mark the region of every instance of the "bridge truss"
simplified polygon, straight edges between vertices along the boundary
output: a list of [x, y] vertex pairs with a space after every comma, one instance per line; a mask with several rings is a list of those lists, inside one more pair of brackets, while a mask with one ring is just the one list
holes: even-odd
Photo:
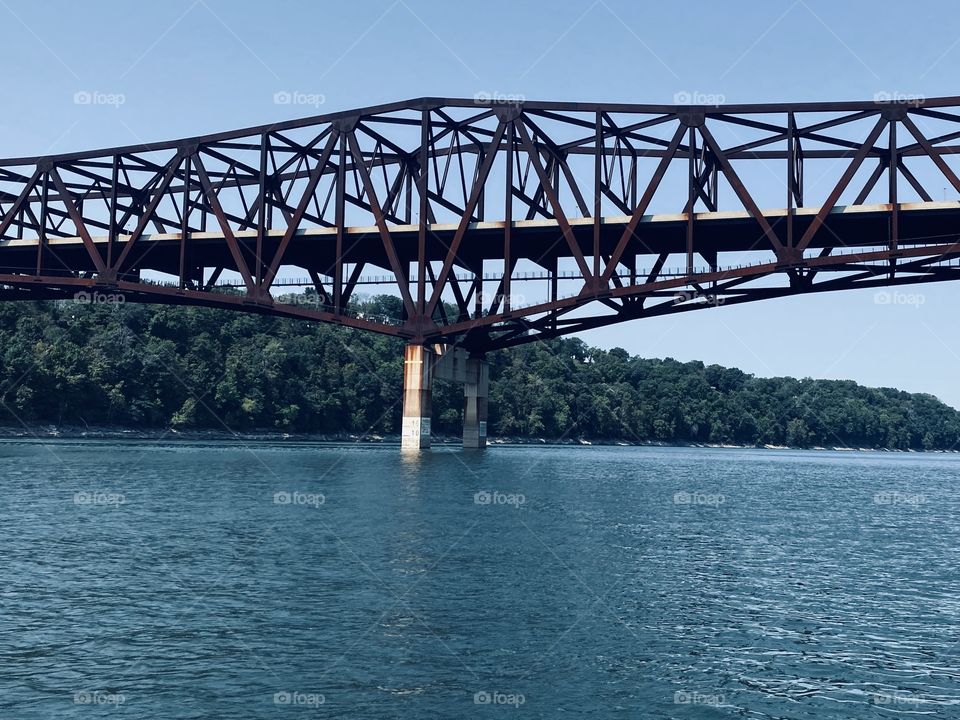
[[[944, 196], [960, 196], [956, 156], [960, 149], [960, 98], [880, 102], [715, 106], [681, 106], [482, 101], [426, 98], [171, 142], [0, 161], [0, 299], [67, 297], [90, 291], [121, 292], [128, 301], [207, 305], [321, 321], [395, 335], [417, 344], [450, 343], [476, 353], [634, 319], [806, 293], [960, 278], [960, 203]], [[363, 317], [351, 302], [371, 276], [399, 301], [397, 317]], [[314, 307], [279, 296], [283, 274], [305, 274], [320, 299]]]

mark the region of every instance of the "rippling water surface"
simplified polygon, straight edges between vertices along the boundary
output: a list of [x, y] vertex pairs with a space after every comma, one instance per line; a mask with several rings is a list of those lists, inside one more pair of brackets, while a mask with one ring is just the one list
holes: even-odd
[[55, 444], [0, 442], [0, 718], [506, 718], [807, 718], [960, 717], [960, 459], [947, 455], [626, 448], [494, 447], [482, 454], [439, 449], [411, 460], [392, 447], [60, 442]]

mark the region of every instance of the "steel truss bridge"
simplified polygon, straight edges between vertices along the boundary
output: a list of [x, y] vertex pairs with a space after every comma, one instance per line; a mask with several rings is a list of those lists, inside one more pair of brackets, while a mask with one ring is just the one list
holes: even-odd
[[[807, 293], [948, 280], [960, 278], [960, 203], [945, 196], [960, 196], [960, 97], [898, 101], [706, 106], [508, 102], [427, 98], [169, 142], [58, 155], [0, 160], [0, 300], [62, 298], [94, 293], [122, 294], [126, 301], [202, 305], [320, 321], [393, 335], [407, 341], [404, 383], [404, 446], [429, 447], [430, 387], [435, 376], [465, 383], [465, 446], [485, 445], [488, 372], [484, 352], [635, 319]], [[365, 316], [355, 299], [363, 285], [395, 297], [396, 316]], [[312, 286], [312, 303], [298, 301], [290, 286]]]
[[[80, 292], [117, 292], [130, 301], [205, 305], [316, 320], [395, 335], [417, 344], [450, 343], [477, 353], [634, 319], [805, 293], [953, 279], [959, 276], [960, 202], [934, 200], [943, 188], [959, 195], [960, 96], [919, 101], [703, 106], [529, 102], [489, 104], [480, 101], [427, 98], [169, 142], [0, 161], [0, 299], [71, 297]], [[350, 305], [358, 286], [375, 281], [401, 301], [398, 317], [363, 318]], [[277, 298], [281, 272], [305, 277], [323, 300], [314, 307]]]

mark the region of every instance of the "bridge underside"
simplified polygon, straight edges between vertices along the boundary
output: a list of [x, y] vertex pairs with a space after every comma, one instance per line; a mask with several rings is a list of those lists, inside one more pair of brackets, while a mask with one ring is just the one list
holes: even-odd
[[[482, 272], [494, 262], [502, 266], [506, 227], [501, 221], [469, 224], [457, 265], [475, 269], [474, 274], [449, 281], [461, 284], [459, 309], [453, 302], [430, 328], [402, 316], [380, 324], [335, 309], [330, 294], [329, 269], [339, 264], [355, 268], [385, 268], [390, 264], [377, 228], [345, 228], [345, 249], [337, 256], [336, 229], [303, 229], [288, 239], [284, 263], [309, 275], [324, 300], [312, 308], [277, 301], [273, 295], [244, 293], [242, 281], [218, 282], [217, 271], [234, 265], [222, 232], [190, 232], [186, 244], [179, 233], [155, 233], [138, 238], [136, 268], [104, 283], [81, 236], [49, 238], [42, 244], [36, 239], [17, 239], [0, 242], [0, 299], [69, 298], [82, 291], [122, 292], [127, 301], [204, 305], [340, 323], [397, 335], [419, 343], [442, 342], [462, 345], [476, 353], [626, 320], [802, 293], [954, 279], [960, 271], [960, 246], [956, 229], [960, 227], [960, 202], [920, 202], [900, 205], [880, 204], [834, 208], [801, 258], [756, 260], [765, 238], [757, 236], [755, 219], [746, 212], [704, 212], [693, 215], [697, 248], [688, 268], [684, 250], [691, 218], [686, 214], [644, 216], [631, 236], [609, 288], [560, 295], [560, 285], [584, 285], [582, 272], [560, 269], [572, 259], [556, 220], [520, 221], [511, 224], [513, 258], [536, 264], [542, 271], [513, 278], [513, 284], [540, 284], [541, 302], [511, 303], [503, 291], [503, 274]], [[415, 268], [420, 254], [418, 226], [391, 226], [396, 256], [401, 266]], [[434, 225], [423, 247], [426, 264], [440, 267], [458, 230], [454, 225]], [[601, 218], [598, 245], [602, 259], [612, 256], [631, 218], [615, 216]], [[588, 218], [568, 221], [576, 246], [586, 258], [592, 251], [595, 224]], [[802, 208], [792, 211], [792, 232], [803, 235], [815, 221], [818, 210]], [[348, 297], [366, 282], [379, 285], [394, 279], [353, 272], [342, 291]], [[234, 236], [241, 255], [255, 261], [256, 232], [237, 231]], [[283, 241], [283, 232], [275, 229], [260, 237], [260, 253], [274, 255]], [[120, 235], [112, 244], [107, 237], [91, 237], [92, 243], [102, 257], [111, 256], [128, 238]], [[762, 212], [773, 232], [784, 232], [788, 219], [787, 210]], [[178, 277], [182, 267], [190, 269], [176, 286], [150, 280], [152, 272]], [[891, 248], [888, 238], [895, 214], [900, 230], [896, 249]], [[749, 261], [723, 266], [717, 260], [726, 254]], [[592, 304], [599, 306], [600, 313], [583, 313]], [[40, 263], [41, 273], [29, 272]], [[415, 275], [405, 280], [415, 286]], [[679, 267], [668, 266], [672, 257]]]
[[[376, 227], [350, 227], [343, 232], [347, 246], [337, 255], [335, 228], [299, 231], [287, 242], [284, 264], [324, 275], [339, 262], [386, 268], [391, 265]], [[892, 212], [889, 203], [836, 208], [822, 224], [822, 231], [807, 246], [811, 250], [831, 249], [834, 253], [887, 248]], [[766, 249], [756, 231], [756, 221], [745, 212], [704, 212], [693, 215], [696, 231], [695, 253], [703, 258], [723, 253], [748, 253]], [[899, 246], [935, 245], [960, 236], [960, 202], [920, 202], [899, 205]], [[624, 258], [685, 254], [688, 214], [643, 216], [625, 248]], [[513, 222], [513, 259], [528, 260], [545, 268], [572, 259], [556, 220]], [[98, 272], [81, 237], [48, 238], [42, 272], [48, 276], [74, 276]], [[128, 275], [133, 279], [146, 270], [177, 276], [180, 271], [181, 237], [179, 233], [158, 233], [141, 236], [136, 250], [144, 257]], [[479, 222], [468, 225], [457, 265], [470, 268], [489, 261], [503, 261], [504, 222]], [[190, 268], [199, 284], [201, 268], [232, 268], [233, 260], [222, 232], [194, 232], [189, 234]], [[31, 274], [37, 262], [38, 242], [37, 238], [0, 241], [0, 274]], [[414, 266], [419, 260], [418, 226], [401, 224], [390, 228], [396, 255], [401, 265]], [[432, 225], [424, 246], [425, 262], [442, 264], [457, 231], [457, 225]], [[616, 248], [630, 219], [627, 215], [601, 218], [599, 237], [600, 256], [609, 257]], [[592, 219], [570, 219], [569, 224], [578, 249], [586, 257], [592, 253], [594, 232]], [[793, 212], [793, 232], [803, 234], [809, 229], [819, 209], [802, 208]], [[239, 231], [234, 234], [243, 255], [253, 260], [257, 238], [255, 231]], [[283, 230], [265, 232], [260, 252], [275, 255], [284, 236]], [[775, 232], [785, 230], [787, 210], [772, 210], [761, 213]], [[91, 237], [103, 256], [107, 254], [108, 237]], [[113, 246], [121, 245], [130, 237], [120, 235]]]

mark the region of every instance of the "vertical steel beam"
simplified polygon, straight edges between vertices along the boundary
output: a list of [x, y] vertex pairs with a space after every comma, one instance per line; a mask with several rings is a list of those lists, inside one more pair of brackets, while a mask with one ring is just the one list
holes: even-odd
[[[897, 185], [898, 177], [899, 158], [897, 142], [897, 120], [893, 119], [889, 124], [889, 167], [888, 171], [889, 183], [888, 187], [890, 208], [890, 250], [894, 252], [897, 250], [899, 233], [898, 228], [898, 219], [899, 211]], [[891, 259], [891, 264], [895, 263], [895, 259]]]
[[593, 275], [598, 278], [601, 274], [600, 261], [601, 209], [601, 178], [603, 141], [602, 132], [602, 113], [598, 110], [595, 116], [594, 178], [593, 219]]
[[688, 130], [688, 196], [687, 209], [688, 215], [686, 229], [686, 275], [693, 275], [694, 230], [695, 208], [698, 190], [697, 185], [696, 160], [696, 130], [692, 125]]
[[184, 176], [182, 196], [182, 213], [181, 234], [179, 246], [179, 285], [180, 289], [186, 288], [186, 246], [189, 233], [190, 180], [191, 174], [191, 156], [186, 156], [184, 164]]
[[482, 315], [483, 291], [483, 282], [484, 262], [482, 257], [478, 259], [473, 268], [475, 275], [473, 291], [474, 297], [474, 317], [479, 319]]
[[426, 300], [426, 244], [428, 211], [429, 169], [429, 145], [431, 132], [430, 123], [430, 109], [424, 109], [421, 113], [421, 128], [419, 162], [420, 166], [417, 184], [419, 196], [417, 295], [416, 307], [417, 313], [417, 320], [423, 328], [427, 320], [424, 316]]
[[109, 206], [109, 222], [107, 242], [107, 266], [110, 270], [107, 272], [114, 281], [116, 279], [113, 267], [113, 255], [118, 233], [117, 213], [119, 172], [120, 158], [119, 154], [114, 154], [112, 159], [111, 182], [111, 186]]
[[[558, 285], [559, 263], [559, 256], [555, 255], [552, 260], [550, 271], [550, 303], [556, 303], [558, 299], [558, 294], [559, 290]], [[552, 326], [555, 331], [556, 328], [556, 321], [557, 317], [554, 313], [552, 317]]]
[[36, 275], [40, 277], [44, 268], [45, 253], [44, 252], [47, 242], [48, 205], [49, 201], [49, 174], [44, 172], [43, 176], [41, 192], [40, 225], [38, 236], [38, 244], [36, 262]]
[[789, 112], [787, 126], [787, 198], [786, 241], [787, 248], [792, 249], [794, 245], [794, 213], [795, 175], [794, 171], [796, 159], [795, 136], [796, 129], [795, 124], [795, 117], [793, 112]]
[[342, 307], [343, 287], [343, 263], [345, 199], [347, 141], [345, 133], [339, 135], [339, 153], [336, 186], [335, 211], [336, 241], [333, 281], [334, 305], [334, 313], [339, 316], [345, 308]]
[[264, 276], [264, 265], [263, 261], [264, 243], [267, 231], [269, 214], [270, 210], [266, 180], [269, 165], [268, 165], [270, 142], [270, 133], [262, 133], [261, 138], [260, 158], [258, 184], [259, 202], [257, 217], [257, 231], [256, 254], [254, 277], [257, 287], [262, 287]]
[[504, 254], [502, 291], [504, 312], [510, 312], [511, 306], [511, 290], [512, 262], [511, 247], [513, 216], [512, 212], [513, 204], [514, 160], [515, 140], [513, 123], [508, 125], [506, 157], [506, 169], [504, 209]]

